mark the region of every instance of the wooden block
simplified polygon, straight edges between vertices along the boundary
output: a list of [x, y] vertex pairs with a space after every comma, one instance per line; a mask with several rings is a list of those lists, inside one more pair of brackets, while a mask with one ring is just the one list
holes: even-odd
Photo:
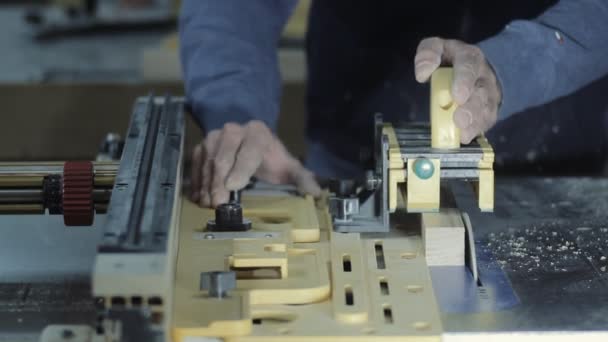
[[443, 208], [437, 213], [425, 213], [421, 214], [421, 225], [423, 241], [423, 245], [428, 266], [463, 266], [465, 263], [465, 228], [459, 210], [450, 208]]

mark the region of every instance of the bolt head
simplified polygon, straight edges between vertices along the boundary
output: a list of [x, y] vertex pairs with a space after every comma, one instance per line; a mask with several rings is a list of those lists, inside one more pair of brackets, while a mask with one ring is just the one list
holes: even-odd
[[430, 160], [426, 158], [417, 158], [414, 163], [413, 165], [414, 173], [417, 177], [424, 180], [428, 179], [432, 177], [434, 173], [434, 165], [431, 160]]

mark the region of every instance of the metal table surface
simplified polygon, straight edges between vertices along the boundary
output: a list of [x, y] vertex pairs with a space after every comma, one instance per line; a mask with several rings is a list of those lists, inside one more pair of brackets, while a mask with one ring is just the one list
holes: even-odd
[[62, 215], [1, 215], [0, 220], [0, 296], [0, 341], [38, 341], [38, 334], [46, 325], [72, 322], [76, 324], [94, 322], [96, 315], [89, 282], [90, 273], [94, 263], [97, 242], [99, 238], [105, 215], [96, 215], [94, 227], [64, 227]]
[[498, 177], [496, 186], [495, 213], [486, 215], [475, 208], [476, 204], [473, 198], [464, 196], [460, 191], [455, 191], [459, 207], [470, 213], [478, 252], [491, 253], [507, 275], [520, 303], [507, 310], [474, 314], [443, 314], [444, 329], [450, 333], [475, 332], [544, 332], [544, 334], [589, 331], [608, 331], [608, 180], [596, 178], [503, 178]]
[[[507, 310], [472, 314], [443, 314], [444, 329], [450, 334], [483, 332], [548, 331], [593, 331], [608, 330], [608, 259], [608, 179], [576, 178], [498, 178], [496, 182], [496, 209], [494, 214], [484, 214], [475, 209], [476, 199], [456, 192], [456, 198], [460, 207], [469, 213], [475, 230], [478, 250], [492, 253], [505, 270], [519, 300], [519, 304]], [[48, 323], [85, 322], [96, 319], [87, 277], [95, 254], [95, 247], [103, 217], [97, 215], [95, 228], [63, 228], [60, 217], [29, 216], [0, 216], [0, 305], [0, 341], [7, 336], [12, 340], [37, 340], [37, 333]]]

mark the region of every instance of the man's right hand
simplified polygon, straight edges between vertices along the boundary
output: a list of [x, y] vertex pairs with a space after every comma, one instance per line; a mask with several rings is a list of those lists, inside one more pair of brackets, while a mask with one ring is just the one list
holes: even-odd
[[205, 138], [194, 149], [192, 159], [192, 189], [191, 200], [204, 207], [215, 206], [227, 202], [229, 198], [229, 191], [242, 189], [247, 185], [251, 177], [255, 176], [261, 180], [275, 184], [294, 184], [300, 192], [320, 196], [321, 190], [314, 177], [313, 173], [303, 167], [299, 161], [291, 155], [279, 140], [263, 122], [254, 120], [243, 125], [232, 123], [225, 124], [223, 128], [210, 131]]
[[476, 46], [455, 40], [448, 40], [435, 37], [422, 40], [419, 44], [415, 58], [415, 75], [418, 82], [423, 83], [428, 81], [435, 70], [441, 65], [452, 65], [454, 69], [454, 78], [452, 86], [452, 95], [455, 101], [459, 106], [454, 113], [454, 122], [461, 130], [461, 143], [466, 144], [470, 143], [474, 138], [490, 129], [496, 123], [498, 109], [502, 96], [500, 86], [494, 71], [486, 59], [482, 51]]

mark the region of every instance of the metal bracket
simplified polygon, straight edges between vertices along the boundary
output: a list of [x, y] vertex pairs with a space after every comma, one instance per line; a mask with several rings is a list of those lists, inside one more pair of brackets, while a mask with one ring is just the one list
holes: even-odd
[[389, 146], [388, 137], [382, 134], [383, 123], [381, 114], [376, 114], [375, 121], [375, 162], [376, 160], [375, 170], [368, 172], [365, 182], [366, 189], [360, 193], [361, 196], [357, 198], [338, 198], [330, 199], [330, 211], [334, 220], [334, 230], [338, 232], [348, 233], [352, 232], [363, 233], [389, 232], [388, 188], [388, 150]]

